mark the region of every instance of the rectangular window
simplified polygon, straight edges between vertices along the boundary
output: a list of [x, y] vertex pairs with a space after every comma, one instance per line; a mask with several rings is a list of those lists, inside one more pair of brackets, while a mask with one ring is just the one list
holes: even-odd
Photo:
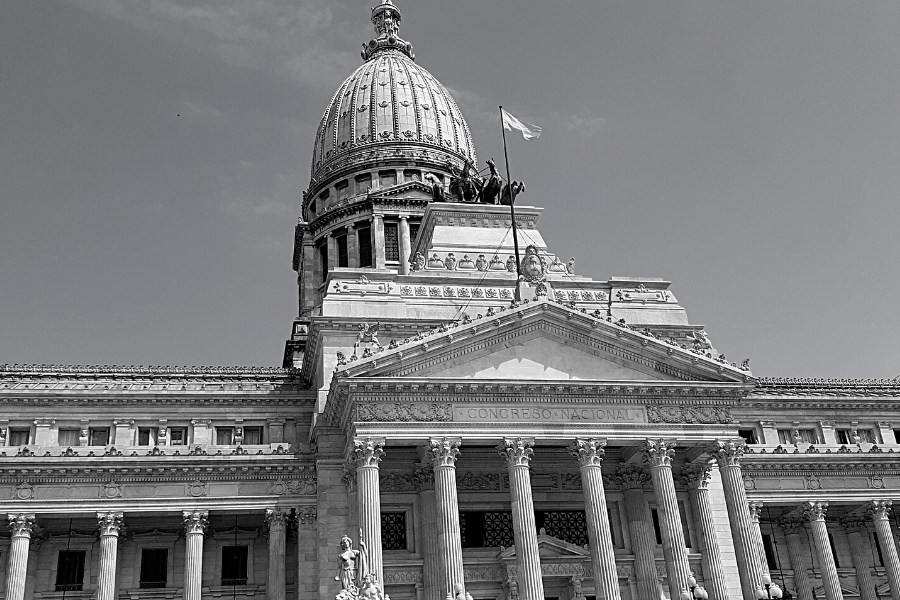
[[406, 512], [393, 512], [391, 513], [381, 513], [382, 542], [382, 548], [385, 550], [407, 550]]
[[475, 548], [492, 547], [511, 547], [514, 543], [511, 512], [495, 512], [467, 511], [460, 513], [460, 527], [463, 547]]
[[[836, 434], [838, 443], [848, 445], [858, 443], [854, 438], [853, 429], [846, 428], [836, 430]], [[856, 434], [859, 438], [859, 443], [873, 443], [875, 439], [874, 430], [860, 428], [856, 430]]]
[[335, 183], [335, 188], [338, 202], [339, 201], [345, 198], [349, 195], [349, 183], [346, 179]]
[[348, 243], [347, 234], [342, 234], [335, 237], [338, 259], [337, 267], [349, 267], [348, 254]]
[[549, 535], [570, 543], [580, 546], [588, 545], [586, 517], [584, 511], [535, 511], [535, 522], [538, 531], [544, 530]]
[[404, 171], [404, 179], [406, 182], [417, 181], [421, 181], [421, 172], [417, 170], [408, 169]]
[[410, 235], [410, 241], [411, 245], [414, 245], [417, 236], [420, 228], [420, 223], [409, 223]]
[[262, 427], [255, 426], [253, 427], [244, 427], [243, 445], [259, 445], [263, 443], [262, 439]]
[[84, 577], [85, 551], [60, 551], [58, 557], [57, 572], [55, 586], [55, 591], [81, 591], [83, 588]]
[[29, 444], [30, 434], [30, 429], [16, 429], [10, 428], [9, 433], [9, 446], [21, 446]]
[[396, 171], [391, 170], [387, 171], [380, 171], [379, 176], [380, 184], [382, 188], [386, 188], [395, 185], [397, 182], [397, 178]]
[[360, 175], [355, 178], [356, 188], [356, 193], [360, 194], [367, 193], [370, 191], [372, 184], [372, 178], [371, 174], [367, 173], [366, 174]]
[[318, 248], [319, 252], [320, 266], [320, 270], [322, 274], [322, 282], [324, 283], [327, 279], [328, 274], [329, 270], [328, 257], [328, 251], [327, 244], [321, 244]]
[[651, 512], [652, 520], [656, 541], [659, 546], [663, 543], [659, 519], [658, 511], [655, 507], [651, 508]]
[[224, 546], [222, 549], [222, 576], [221, 585], [246, 585], [247, 581], [247, 566], [248, 550], [247, 546]]
[[58, 445], [64, 447], [78, 446], [80, 442], [79, 438], [80, 434], [80, 429], [58, 429]]
[[372, 267], [372, 252], [371, 229], [370, 227], [364, 227], [356, 230], [358, 239], [359, 263], [360, 267]]
[[166, 587], [167, 581], [167, 549], [143, 549], [141, 555], [140, 577], [139, 588], [162, 588]]
[[398, 223], [384, 223], [384, 230], [385, 254], [385, 260], [389, 262], [395, 262], [399, 261]]
[[778, 429], [779, 443], [784, 444], [795, 444], [794, 433], [796, 431], [799, 437], [799, 442], [805, 444], [814, 444], [818, 442], [818, 438], [815, 429]]
[[109, 444], [109, 428], [89, 428], [89, 445], [94, 446], [104, 446]]
[[234, 438], [234, 427], [216, 427], [216, 445], [232, 445]]
[[138, 446], [155, 446], [157, 443], [158, 428], [138, 428]]
[[169, 445], [185, 445], [187, 438], [187, 432], [186, 428], [169, 428]]
[[833, 535], [829, 532], [828, 536], [831, 549], [834, 559], [835, 564], [835, 568], [841, 568], [841, 567]]
[[758, 440], [756, 432], [754, 429], [739, 429], [738, 433], [743, 439], [747, 444], [757, 444]]
[[777, 559], [774, 546], [774, 542], [771, 535], [767, 534], [762, 534], [763, 546], [767, 564], [769, 570], [774, 570], [778, 569]]
[[688, 549], [693, 547], [692, 539], [690, 533], [686, 511], [686, 507], [684, 501], [679, 500], [678, 502], [679, 514], [683, 531], [683, 536], [685, 541], [685, 545]]

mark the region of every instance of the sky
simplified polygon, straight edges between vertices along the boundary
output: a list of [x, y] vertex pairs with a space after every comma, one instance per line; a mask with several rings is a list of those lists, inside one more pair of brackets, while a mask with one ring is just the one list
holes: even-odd
[[[898, 257], [900, 246], [900, 2], [671, 1], [397, 0], [403, 16], [400, 35], [414, 45], [417, 61], [451, 90], [472, 130], [480, 161], [503, 158], [497, 105], [544, 129], [539, 140], [509, 139], [511, 176], [528, 184], [520, 203], [546, 208], [539, 227], [553, 254], [576, 258], [576, 273], [593, 277], [646, 276], [665, 278], [693, 323], [703, 324], [717, 349], [736, 362], [750, 356], [754, 376], [894, 378], [900, 374]], [[279, 365], [297, 306], [296, 274], [291, 270], [292, 235], [308, 180], [314, 131], [335, 89], [360, 63], [359, 50], [373, 35], [369, 9], [376, 0], [4, 0], [0, 20], [0, 363], [208, 365]]]

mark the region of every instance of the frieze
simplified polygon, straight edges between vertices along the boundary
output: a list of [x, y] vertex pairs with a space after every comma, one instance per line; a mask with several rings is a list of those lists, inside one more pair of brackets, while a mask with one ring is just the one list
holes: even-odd
[[379, 482], [381, 492], [386, 493], [395, 492], [393, 493], [404, 492], [417, 492], [419, 489], [418, 479], [417, 481], [415, 474], [404, 474], [393, 472], [389, 472], [382, 475]]
[[418, 422], [443, 422], [452, 420], [452, 413], [451, 404], [434, 402], [428, 403], [406, 403], [396, 402], [394, 403], [361, 403], [356, 406], [357, 420], [361, 422], [370, 422], [374, 421], [381, 422], [409, 421]]
[[395, 286], [390, 282], [370, 282], [366, 276], [362, 275], [359, 279], [348, 281], [334, 281], [332, 285], [333, 291], [339, 293], [355, 293], [364, 296], [367, 294], [389, 294]]
[[500, 477], [500, 473], [486, 473], [466, 472], [464, 473], [457, 473], [457, 489], [463, 491], [496, 491], [501, 489]]
[[478, 581], [483, 582], [500, 581], [504, 580], [504, 571], [499, 567], [493, 567], [487, 566], [485, 567], [468, 568], [464, 569], [464, 578], [466, 582], [471, 582]]
[[421, 568], [409, 569], [405, 569], [386, 567], [384, 570], [385, 585], [415, 584], [423, 582], [423, 574]]
[[729, 407], [688, 405], [690, 406], [672, 406], [648, 405], [647, 410], [648, 423], [678, 423], [701, 424], [730, 424], [734, 423]]
[[670, 292], [663, 290], [650, 290], [641, 283], [636, 289], [619, 289], [615, 296], [617, 301], [627, 303], [638, 302], [644, 304], [648, 302], [661, 303], [666, 303], [675, 301]]

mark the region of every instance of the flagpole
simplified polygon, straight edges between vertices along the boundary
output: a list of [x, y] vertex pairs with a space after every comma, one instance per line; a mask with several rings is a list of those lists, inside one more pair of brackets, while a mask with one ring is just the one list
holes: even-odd
[[510, 202], [510, 208], [516, 265], [516, 270], [517, 276], [520, 275], [520, 262], [519, 247], [515, 220], [514, 203], [514, 193], [512, 187], [512, 181], [510, 176], [507, 147], [505, 132], [505, 125], [502, 106], [500, 106], [501, 125], [501, 129], [503, 137], [504, 153], [505, 164], [507, 175], [507, 185], [509, 190]]

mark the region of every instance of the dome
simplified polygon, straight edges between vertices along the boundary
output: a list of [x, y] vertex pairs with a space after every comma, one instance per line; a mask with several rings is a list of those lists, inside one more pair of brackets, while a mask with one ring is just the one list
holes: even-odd
[[426, 70], [415, 64], [410, 44], [398, 37], [400, 14], [390, 0], [384, 0], [373, 11], [372, 19], [378, 37], [363, 46], [364, 63], [340, 86], [329, 104], [318, 128], [314, 147], [311, 175], [311, 192], [333, 176], [381, 164], [389, 157], [403, 158], [444, 170], [449, 161], [460, 167], [466, 160], [477, 163], [470, 131], [457, 105], [445, 87]]

